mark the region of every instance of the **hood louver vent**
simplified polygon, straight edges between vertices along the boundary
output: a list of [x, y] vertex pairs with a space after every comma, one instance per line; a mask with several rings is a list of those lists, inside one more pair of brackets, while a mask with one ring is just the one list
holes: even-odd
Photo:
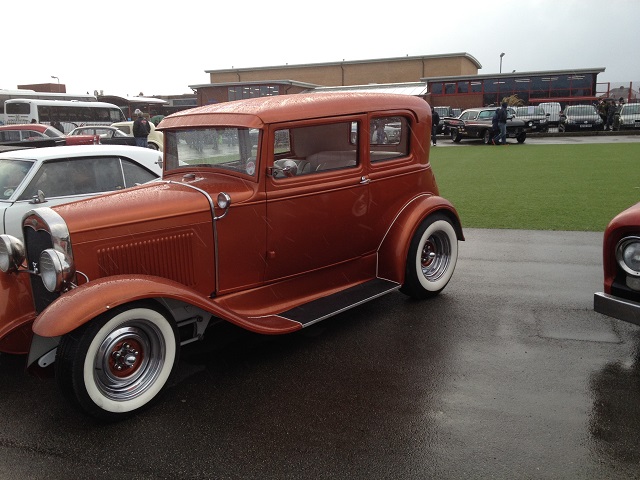
[[98, 260], [100, 268], [100, 275], [104, 277], [123, 274], [140, 274], [157, 276], [176, 281], [187, 286], [191, 286], [195, 283], [193, 251], [192, 245], [193, 237], [191, 233], [158, 238], [151, 240], [130, 243], [98, 250]]

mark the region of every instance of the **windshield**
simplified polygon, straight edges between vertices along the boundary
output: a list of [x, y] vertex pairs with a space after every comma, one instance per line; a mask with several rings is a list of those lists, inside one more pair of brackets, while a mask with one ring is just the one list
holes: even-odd
[[517, 110], [517, 116], [523, 117], [526, 116], [534, 115], [539, 116], [546, 116], [545, 111], [541, 108], [543, 107], [535, 106], [526, 106], [524, 107], [518, 107]]
[[628, 104], [623, 106], [621, 113], [622, 114], [628, 115], [633, 114], [640, 114], [640, 103], [636, 104]]
[[0, 200], [6, 200], [10, 198], [18, 187], [23, 181], [33, 164], [32, 162], [12, 159], [0, 159]]
[[259, 136], [259, 129], [235, 128], [204, 128], [165, 132], [166, 146], [165, 155], [166, 171], [186, 167], [208, 167], [233, 171], [252, 176], [256, 176], [256, 159]]
[[585, 115], [597, 115], [595, 107], [588, 105], [581, 105], [579, 106], [573, 106], [567, 107], [566, 114], [568, 116], [572, 115], [576, 116]]

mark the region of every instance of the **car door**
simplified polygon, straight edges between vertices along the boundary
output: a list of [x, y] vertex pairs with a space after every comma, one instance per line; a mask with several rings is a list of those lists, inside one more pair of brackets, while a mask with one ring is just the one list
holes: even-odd
[[348, 261], [372, 252], [376, 246], [368, 237], [371, 219], [369, 213], [369, 186], [361, 153], [358, 149], [357, 135], [353, 136], [353, 119], [347, 118], [315, 125], [282, 127], [272, 130], [268, 164], [270, 173], [266, 178], [268, 228], [266, 256], [266, 280], [277, 279]]

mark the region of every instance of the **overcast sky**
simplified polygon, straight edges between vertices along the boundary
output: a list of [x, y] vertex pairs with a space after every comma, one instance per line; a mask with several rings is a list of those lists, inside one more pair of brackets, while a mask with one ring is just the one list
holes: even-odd
[[202, 2], [190, 0], [175, 2], [98, 2], [71, 0], [56, 2], [37, 0], [27, 9], [21, 1], [5, 0], [2, 7], [3, 59], [0, 69], [0, 88], [13, 89], [20, 84], [56, 82], [55, 75], [71, 94], [103, 90], [105, 94], [129, 96], [191, 93], [189, 86], [209, 83], [207, 70], [331, 62], [467, 52], [482, 64], [481, 74], [498, 73], [500, 66], [499, 55], [504, 52], [502, 72], [594, 68], [607, 68], [598, 78], [599, 82], [612, 81], [612, 87], [633, 81], [636, 89], [640, 86], [640, 0], [515, 0], [487, 1], [379, 0], [367, 2], [359, 0], [318, 0], [314, 2], [271, 2], [260, 0]]

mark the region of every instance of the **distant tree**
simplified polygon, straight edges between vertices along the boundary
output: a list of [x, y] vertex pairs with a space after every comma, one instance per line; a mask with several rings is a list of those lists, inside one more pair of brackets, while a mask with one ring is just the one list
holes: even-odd
[[505, 102], [510, 106], [524, 106], [525, 102], [516, 95], [518, 94], [515, 94], [508, 97], [504, 97], [501, 102]]

